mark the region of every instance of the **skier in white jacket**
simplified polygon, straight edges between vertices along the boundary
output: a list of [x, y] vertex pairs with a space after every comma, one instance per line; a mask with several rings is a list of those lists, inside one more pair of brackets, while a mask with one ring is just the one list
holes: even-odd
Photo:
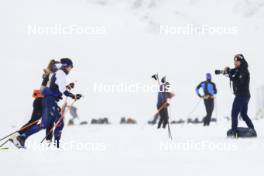
[[36, 124], [27, 130], [22, 134], [12, 141], [18, 148], [24, 148], [25, 142], [26, 139], [30, 136], [38, 132], [43, 129], [45, 129], [52, 124], [57, 123], [59, 123], [55, 127], [54, 136], [56, 143], [56, 144], [59, 149], [59, 142], [61, 137], [61, 133], [64, 125], [62, 119], [60, 119], [61, 117], [61, 109], [58, 105], [58, 102], [62, 99], [63, 95], [70, 97], [77, 100], [81, 98], [83, 96], [79, 94], [74, 95], [66, 89], [67, 84], [67, 80], [66, 78], [68, 74], [69, 74], [73, 67], [73, 63], [70, 59], [66, 58], [62, 58], [61, 61], [62, 67], [51, 77], [50, 82], [49, 82], [47, 87], [43, 89], [42, 93], [44, 97], [42, 102], [43, 106], [42, 118], [40, 124]]

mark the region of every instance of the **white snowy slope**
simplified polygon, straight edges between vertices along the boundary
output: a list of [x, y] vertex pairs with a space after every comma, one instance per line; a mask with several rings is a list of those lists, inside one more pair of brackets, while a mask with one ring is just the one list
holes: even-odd
[[59, 150], [40, 146], [39, 142], [44, 133], [41, 133], [29, 139], [28, 138], [28, 150], [17, 150], [9, 143], [10, 150], [0, 150], [1, 173], [5, 175], [26, 175], [34, 173], [40, 176], [44, 176], [48, 175], [52, 176], [59, 175], [69, 176], [78, 175], [126, 175], [130, 176], [137, 175], [151, 175], [155, 176], [162, 175], [207, 176], [214, 175], [218, 176], [227, 175], [239, 175], [243, 176], [252, 175], [258, 176], [262, 175], [263, 169], [263, 136], [264, 132], [263, 127], [264, 122], [260, 120], [257, 124], [257, 128], [260, 135], [258, 139], [226, 139], [225, 134], [227, 127], [227, 123], [214, 125], [208, 128], [204, 128], [200, 125], [195, 125], [171, 126], [173, 138], [172, 142], [168, 137], [167, 130], [157, 131], [156, 127], [139, 125], [135, 126], [121, 126], [117, 125], [103, 126], [75, 127], [65, 129], [63, 137], [62, 149]]
[[[94, 84], [129, 84], [156, 85], [150, 76], [155, 73], [168, 76], [176, 95], [170, 106], [171, 120], [185, 119], [198, 100], [194, 90], [198, 83], [203, 80], [206, 72], [213, 72], [226, 66], [231, 66], [234, 54], [243, 53], [250, 64], [252, 97], [249, 111], [250, 117], [255, 118], [256, 90], [263, 85], [263, 60], [264, 0], [118, 0], [9, 0], [0, 2], [0, 49], [0, 85], [1, 98], [0, 137], [4, 136], [30, 119], [32, 108], [32, 90], [38, 88], [41, 82], [42, 69], [45, 68], [50, 59], [57, 59], [67, 57], [74, 59], [74, 69], [69, 81], [77, 81], [75, 92], [84, 94], [84, 98], [77, 103], [81, 119], [90, 121], [91, 118], [108, 117], [114, 125], [102, 126], [65, 127], [62, 140], [65, 145], [62, 150], [54, 150], [45, 147], [38, 151], [39, 143], [44, 134], [40, 133], [28, 140], [34, 144], [26, 150], [17, 150], [9, 144], [10, 150], [0, 150], [1, 175], [27, 175], [32, 174], [43, 175], [156, 175], [218, 175], [262, 175], [263, 151], [263, 121], [254, 121], [259, 137], [255, 139], [242, 139], [236, 140], [226, 139], [226, 132], [231, 125], [221, 117], [230, 115], [233, 96], [230, 90], [228, 79], [222, 76], [214, 76], [219, 92], [214, 116], [218, 116], [219, 123], [207, 128], [192, 125], [172, 126], [173, 142], [168, 139], [167, 131], [157, 131], [155, 127], [144, 125], [155, 114], [156, 93], [140, 91], [136, 93], [100, 93], [94, 91]], [[235, 29], [235, 33], [229, 34], [168, 34], [160, 33], [160, 27], [185, 27], [189, 25], [199, 27], [203, 26], [228, 28]], [[30, 30], [35, 27], [41, 28], [71, 27], [104, 28], [103, 32], [94, 34], [54, 34], [54, 31], [35, 34]], [[131, 116], [140, 122], [137, 126], [122, 126], [116, 125], [121, 116]], [[201, 116], [205, 113], [202, 103], [192, 116]], [[77, 145], [88, 145], [88, 150], [79, 150]], [[168, 152], [163, 148], [166, 144], [172, 146]], [[66, 148], [71, 142], [75, 146], [70, 150]], [[217, 149], [210, 148], [217, 145]]]

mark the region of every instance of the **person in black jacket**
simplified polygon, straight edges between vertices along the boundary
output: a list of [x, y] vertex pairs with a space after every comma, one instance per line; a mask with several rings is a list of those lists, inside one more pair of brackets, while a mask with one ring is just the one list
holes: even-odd
[[[40, 90], [34, 90], [33, 95], [34, 99], [35, 98], [33, 102], [33, 111], [31, 117], [31, 118], [26, 124], [22, 126], [18, 133], [21, 134], [22, 134], [26, 131], [33, 125], [37, 124], [40, 119], [41, 119], [42, 115], [43, 108], [42, 107], [42, 103], [43, 97], [41, 91], [47, 86], [50, 79], [50, 75], [51, 75], [57, 71], [58, 69], [56, 65], [57, 64], [61, 63], [52, 59], [45, 70], [44, 68], [44, 73], [42, 77], [42, 81]], [[53, 124], [46, 129], [46, 133], [47, 137], [46, 140], [51, 142], [53, 134], [51, 133], [50, 132], [53, 127]]]
[[161, 127], [161, 126], [165, 129], [169, 122], [169, 117], [168, 108], [170, 104], [169, 105], [168, 100], [173, 98], [175, 95], [171, 92], [169, 91], [170, 85], [170, 83], [164, 80], [161, 82], [163, 82], [161, 86], [160, 84], [160, 90], [158, 94], [158, 100], [157, 105], [158, 113], [157, 113], [160, 117], [158, 124], [158, 129], [162, 128]]
[[254, 130], [254, 126], [247, 113], [248, 113], [248, 105], [250, 98], [251, 97], [249, 88], [250, 82], [250, 74], [248, 68], [248, 64], [243, 55], [241, 54], [237, 54], [234, 58], [234, 62], [235, 68], [230, 70], [227, 66], [225, 69], [225, 73], [227, 73], [232, 83], [235, 96], [232, 109], [232, 134], [234, 137], [237, 136], [238, 116], [240, 114], [242, 118], [246, 123], [250, 130]]
[[[39, 90], [34, 90], [33, 95], [34, 100], [33, 103], [33, 109], [32, 114], [30, 119], [26, 124], [22, 126], [18, 132], [19, 134], [16, 134], [10, 138], [15, 138], [19, 135], [23, 134], [26, 131], [32, 126], [37, 124], [41, 118], [42, 116], [43, 109], [43, 105], [42, 103], [43, 99], [42, 90], [49, 84], [50, 78], [58, 69], [58, 67], [60, 64], [60, 62], [59, 61], [51, 60], [49, 63], [47, 68], [43, 70], [45, 71], [44, 72], [42, 76], [42, 81], [41, 86]], [[46, 136], [47, 134], [46, 141], [49, 143], [51, 143], [53, 135], [52, 128], [53, 130], [53, 124], [51, 124], [46, 130]], [[70, 83], [67, 87], [68, 90], [70, 90], [74, 88], [74, 83]]]
[[[80, 94], [73, 94], [67, 89], [68, 85], [66, 85], [67, 79], [66, 79], [69, 74], [73, 68], [73, 63], [71, 59], [67, 58], [62, 58], [60, 61], [61, 65], [60, 69], [53, 74], [52, 75], [48, 84], [41, 92], [43, 96], [42, 105], [43, 110], [40, 124], [36, 124], [32, 126], [20, 135], [11, 141], [17, 148], [25, 148], [25, 141], [31, 136], [37, 133], [43, 129], [48, 129], [53, 123], [55, 127], [54, 131], [55, 145], [60, 149], [60, 141], [62, 132], [64, 125], [64, 114], [63, 109], [58, 104], [60, 100], [62, 100], [64, 95], [71, 98], [75, 101], [80, 99], [83, 96]], [[48, 136], [45, 136], [45, 140], [46, 138]]]

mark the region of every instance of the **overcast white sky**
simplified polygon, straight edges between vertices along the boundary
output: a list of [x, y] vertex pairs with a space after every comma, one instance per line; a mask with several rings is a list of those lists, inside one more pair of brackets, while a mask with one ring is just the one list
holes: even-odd
[[[93, 92], [93, 83], [143, 83], [149, 85], [156, 83], [149, 78], [152, 74], [158, 72], [162, 75], [167, 75], [169, 80], [173, 84], [176, 95], [171, 107], [172, 119], [185, 118], [198, 100], [194, 91], [197, 84], [203, 80], [206, 72], [212, 72], [225, 66], [232, 66], [233, 56], [237, 53], [243, 53], [249, 62], [252, 80], [251, 88], [253, 96], [250, 111], [251, 116], [255, 114], [255, 89], [264, 84], [263, 77], [263, 64], [262, 53], [263, 31], [264, 27], [262, 1], [252, 1], [248, 2], [240, 0], [212, 0], [187, 0], [175, 3], [173, 0], [145, 1], [128, 0], [124, 1], [69, 0], [65, 1], [59, 0], [36, 1], [32, 0], [9, 0], [1, 3], [0, 7], [1, 31], [0, 36], [1, 56], [1, 103], [0, 114], [9, 123], [22, 122], [28, 119], [31, 112], [31, 106], [32, 100], [31, 95], [33, 88], [38, 88], [41, 81], [42, 70], [51, 59], [58, 59], [62, 57], [69, 57], [73, 59], [75, 67], [70, 80], [78, 80], [76, 91], [84, 94], [85, 98], [78, 103], [82, 117], [86, 119], [103, 116], [118, 119], [122, 116], [131, 116], [138, 119], [147, 120], [151, 118], [155, 110], [156, 94], [139, 92], [135, 94], [118, 93], [112, 94], [100, 94]], [[237, 34], [233, 35], [228, 34], [224, 35], [160, 35], [159, 30], [161, 25], [173, 27], [183, 27], [189, 24], [199, 26], [208, 25], [212, 27], [233, 27], [237, 28]], [[57, 25], [67, 27], [74, 25], [81, 27], [103, 27], [106, 31], [105, 35], [91, 35], [83, 34], [61, 35], [47, 34], [29, 35], [28, 26], [47, 27], [53, 27]], [[228, 79], [220, 76], [214, 78], [219, 90], [219, 95], [217, 101], [218, 116], [229, 115], [233, 97], [229, 87]], [[203, 105], [193, 116], [203, 116]]]

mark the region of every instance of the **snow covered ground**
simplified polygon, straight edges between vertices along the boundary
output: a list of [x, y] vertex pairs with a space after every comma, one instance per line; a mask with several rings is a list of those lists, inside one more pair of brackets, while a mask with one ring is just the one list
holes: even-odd
[[29, 139], [27, 150], [17, 150], [10, 145], [10, 150], [0, 151], [1, 172], [5, 174], [16, 175], [21, 175], [36, 174], [40, 176], [51, 175], [62, 175], [66, 176], [81, 175], [115, 175], [119, 176], [124, 175], [157, 175], [208, 176], [239, 175], [244, 176], [251, 175], [258, 176], [262, 175], [264, 158], [262, 156], [264, 153], [263, 127], [264, 121], [255, 122], [260, 136], [256, 139], [226, 139], [225, 134], [230, 124], [224, 122], [215, 124], [208, 128], [205, 128], [200, 125], [171, 125], [173, 140], [169, 140], [167, 130], [158, 131], [154, 126], [140, 125], [122, 126], [118, 125], [100, 126], [67, 127], [64, 132], [63, 137], [63, 149], [59, 150], [40, 146], [39, 142], [44, 133], [41, 133]]
[[[48, 175], [134, 175], [199, 175], [203, 176], [244, 175], [262, 175], [264, 124], [262, 120], [254, 121], [259, 137], [255, 139], [242, 139], [234, 140], [226, 138], [226, 131], [231, 125], [222, 118], [230, 115], [233, 97], [227, 78], [214, 76], [219, 92], [214, 116], [218, 117], [219, 123], [207, 128], [197, 125], [172, 125], [173, 141], [168, 140], [167, 131], [158, 131], [153, 127], [144, 124], [151, 119], [155, 111], [156, 93], [140, 91], [136, 92], [96, 92], [94, 86], [98, 84], [108, 85], [125, 84], [157, 85], [150, 77], [154, 73], [166, 74], [177, 95], [171, 103], [171, 120], [185, 119], [198, 100], [194, 91], [198, 83], [203, 80], [206, 72], [213, 72], [226, 66], [231, 66], [234, 54], [243, 53], [250, 64], [252, 101], [250, 103], [249, 115], [254, 118], [256, 114], [256, 89], [264, 85], [263, 74], [263, 60], [264, 0], [110, 0], [10, 0], [0, 2], [0, 17], [1, 21], [0, 44], [0, 82], [1, 102], [0, 115], [0, 138], [29, 120], [32, 109], [32, 90], [38, 88], [41, 81], [42, 70], [51, 59], [58, 59], [62, 57], [73, 58], [75, 67], [69, 81], [77, 81], [75, 92], [82, 93], [85, 97], [76, 104], [81, 119], [89, 121], [93, 118], [108, 117], [113, 124], [109, 126], [94, 126], [66, 127], [63, 134], [63, 146], [61, 150], [46, 147], [40, 148], [39, 143], [44, 134], [39, 134], [30, 138], [27, 150], [17, 150], [9, 144], [10, 150], [0, 151], [1, 175], [23, 175], [36, 174], [41, 176]], [[225, 28], [225, 33], [204, 32], [195, 33], [186, 30], [190, 27]], [[120, 126], [116, 124], [122, 116], [133, 117], [140, 123], [135, 126]], [[70, 33], [59, 31], [63, 27], [88, 28], [88, 34], [77, 30]], [[201, 104], [191, 116], [195, 117], [204, 115], [204, 108]], [[180, 34], [174, 31], [179, 27], [181, 27]]]

